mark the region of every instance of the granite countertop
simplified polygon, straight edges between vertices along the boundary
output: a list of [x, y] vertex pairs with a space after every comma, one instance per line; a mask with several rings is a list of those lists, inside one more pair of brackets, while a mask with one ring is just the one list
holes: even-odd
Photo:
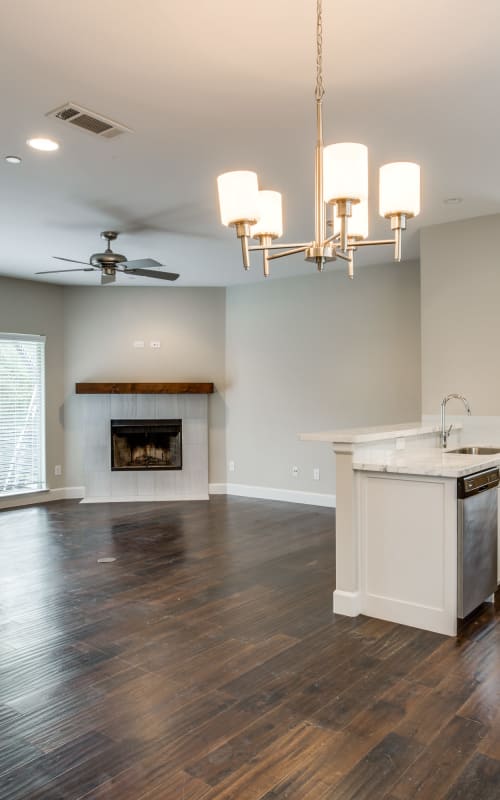
[[402, 474], [435, 476], [457, 478], [500, 465], [500, 453], [491, 455], [470, 455], [447, 452], [439, 448], [423, 448], [413, 450], [391, 451], [364, 453], [355, 458], [352, 465], [354, 470]]
[[[382, 426], [357, 428], [300, 434], [300, 440], [327, 442], [333, 444], [356, 445], [352, 449], [353, 455], [352, 466], [353, 470], [401, 474], [457, 478], [500, 465], [500, 453], [485, 455], [471, 455], [448, 452], [436, 446], [438, 439], [429, 439], [426, 445], [421, 441], [417, 443], [415, 437], [427, 437], [440, 433], [440, 424], [415, 422]], [[408, 447], [399, 448], [395, 440], [400, 439], [408, 439], [414, 436], [414, 443], [408, 441]], [[463, 425], [454, 423], [453, 430], [457, 433]], [[450, 451], [456, 448], [456, 444], [450, 447]]]

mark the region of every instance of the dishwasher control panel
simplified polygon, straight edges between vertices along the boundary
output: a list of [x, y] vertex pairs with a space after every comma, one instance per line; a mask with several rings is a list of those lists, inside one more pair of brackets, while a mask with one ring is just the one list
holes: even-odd
[[488, 489], [494, 488], [498, 486], [500, 481], [499, 472], [499, 468], [495, 467], [458, 479], [457, 489], [458, 493], [458, 498], [462, 499]]

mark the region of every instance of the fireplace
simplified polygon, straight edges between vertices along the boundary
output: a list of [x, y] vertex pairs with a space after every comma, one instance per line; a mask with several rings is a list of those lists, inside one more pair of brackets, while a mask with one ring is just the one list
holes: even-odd
[[144, 420], [111, 420], [111, 471], [136, 470], [182, 470], [182, 420], [172, 419], [157, 420], [153, 419]]

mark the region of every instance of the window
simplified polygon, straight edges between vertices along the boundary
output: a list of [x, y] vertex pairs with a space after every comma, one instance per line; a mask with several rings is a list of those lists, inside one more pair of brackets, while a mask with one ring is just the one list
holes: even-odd
[[45, 485], [44, 365], [45, 336], [38, 336], [0, 333], [0, 496], [44, 489]]

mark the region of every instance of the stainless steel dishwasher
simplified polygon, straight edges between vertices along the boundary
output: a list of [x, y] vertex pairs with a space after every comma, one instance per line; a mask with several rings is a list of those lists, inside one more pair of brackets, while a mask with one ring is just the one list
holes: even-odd
[[497, 577], [498, 501], [499, 469], [496, 467], [458, 479], [457, 491], [458, 507], [458, 618], [462, 620], [497, 590]]

